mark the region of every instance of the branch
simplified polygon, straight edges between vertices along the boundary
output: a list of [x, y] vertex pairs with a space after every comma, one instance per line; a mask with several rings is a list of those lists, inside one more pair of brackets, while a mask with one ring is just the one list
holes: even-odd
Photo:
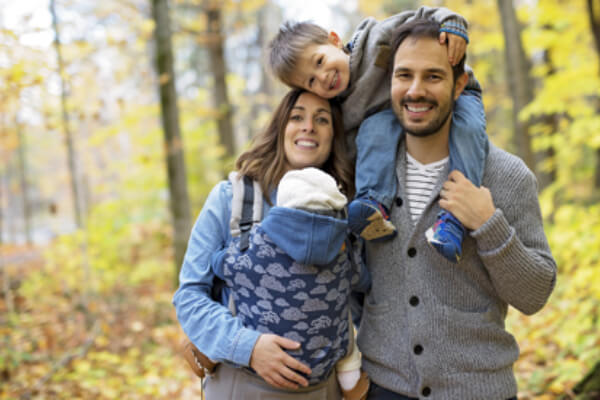
[[56, 363], [52, 367], [49, 372], [42, 377], [26, 392], [20, 396], [20, 400], [30, 400], [34, 394], [39, 392], [41, 388], [45, 385], [47, 381], [51, 379], [53, 375], [61, 369], [65, 367], [77, 358], [81, 358], [85, 356], [95, 341], [98, 336], [100, 325], [96, 319], [92, 328], [92, 331], [84, 343], [78, 350], [66, 355]]

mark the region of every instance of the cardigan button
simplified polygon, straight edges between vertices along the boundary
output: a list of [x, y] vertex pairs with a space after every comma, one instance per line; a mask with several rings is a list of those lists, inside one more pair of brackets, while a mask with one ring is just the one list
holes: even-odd
[[431, 393], [431, 389], [427, 386], [423, 388], [421, 393], [424, 397], [428, 397]]
[[413, 247], [412, 247], [408, 249], [407, 253], [410, 258], [411, 256], [411, 258], [416, 256], [417, 252], [417, 250]]
[[424, 350], [422, 346], [421, 345], [418, 345], [414, 346], [413, 350], [416, 355], [418, 355], [422, 354], [423, 350]]
[[403, 205], [403, 201], [401, 197], [396, 197], [396, 204], [399, 208], [400, 207]]
[[419, 303], [419, 298], [416, 296], [412, 296], [409, 300], [410, 305], [414, 307], [416, 307]]

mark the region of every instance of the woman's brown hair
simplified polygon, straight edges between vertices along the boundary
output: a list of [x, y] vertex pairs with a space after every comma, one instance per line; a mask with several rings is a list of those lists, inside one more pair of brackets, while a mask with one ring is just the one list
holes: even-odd
[[[294, 89], [287, 93], [279, 104], [266, 128], [254, 138], [249, 149], [240, 155], [236, 162], [236, 168], [240, 174], [245, 175], [259, 182], [266, 200], [269, 201], [269, 193], [276, 187], [286, 171], [286, 161], [284, 149], [284, 134], [292, 109], [301, 95], [308, 92], [302, 89]], [[328, 100], [331, 110], [333, 129], [333, 138], [331, 152], [321, 169], [334, 177], [345, 195], [351, 199], [354, 194], [354, 169], [351, 161], [348, 157], [341, 107], [335, 100]]]

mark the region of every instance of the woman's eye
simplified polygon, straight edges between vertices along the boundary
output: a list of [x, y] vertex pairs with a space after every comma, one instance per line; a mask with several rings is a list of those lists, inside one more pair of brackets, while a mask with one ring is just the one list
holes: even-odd
[[318, 57], [317, 64], [319, 66], [321, 65], [323, 61], [323, 57], [320, 57], [319, 59]]
[[315, 79], [314, 78], [310, 78], [308, 82], [308, 87], [311, 88], [312, 88], [312, 86], [314, 82]]
[[292, 115], [290, 118], [290, 120], [296, 121], [300, 121], [302, 120], [302, 116], [298, 115]]
[[329, 124], [329, 119], [324, 117], [319, 117], [318, 119], [317, 117], [317, 122], [320, 124]]

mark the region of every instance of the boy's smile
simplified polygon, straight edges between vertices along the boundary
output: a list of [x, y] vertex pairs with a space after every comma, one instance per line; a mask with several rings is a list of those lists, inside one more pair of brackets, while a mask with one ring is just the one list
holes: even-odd
[[337, 35], [330, 35], [329, 43], [320, 45], [314, 44], [307, 47], [296, 68], [292, 80], [297, 87], [303, 88], [324, 98], [329, 99], [338, 95], [348, 87], [350, 75], [349, 66], [349, 55], [345, 53], [342, 48], [342, 44]]

